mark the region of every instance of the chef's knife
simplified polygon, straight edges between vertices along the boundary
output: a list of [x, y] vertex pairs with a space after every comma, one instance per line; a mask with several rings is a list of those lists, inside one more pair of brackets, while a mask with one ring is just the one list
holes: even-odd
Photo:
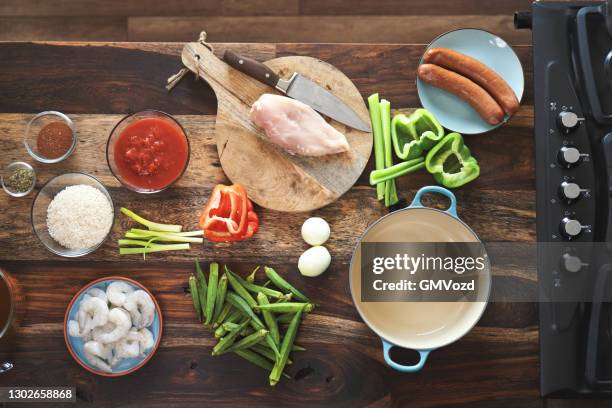
[[277, 89], [281, 92], [292, 98], [300, 101], [308, 105], [317, 111], [335, 120], [353, 128], [366, 132], [370, 132], [371, 130], [369, 123], [365, 123], [356, 113], [337, 97], [311, 80], [295, 72], [288, 80], [282, 79], [272, 70], [264, 64], [252, 59], [237, 54], [230, 50], [226, 50], [224, 54], [224, 59], [229, 65], [259, 81]]

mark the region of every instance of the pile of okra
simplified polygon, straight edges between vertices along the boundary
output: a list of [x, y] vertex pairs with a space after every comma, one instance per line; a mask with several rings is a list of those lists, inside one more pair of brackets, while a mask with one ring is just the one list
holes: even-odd
[[[195, 265], [196, 273], [189, 278], [189, 287], [195, 310], [200, 321], [214, 329], [214, 334], [219, 340], [212, 350], [212, 355], [216, 356], [231, 352], [270, 372], [269, 377], [269, 385], [276, 385], [282, 376], [289, 377], [284, 371], [287, 364], [291, 364], [290, 355], [291, 351], [305, 351], [303, 347], [297, 346], [294, 342], [303, 314], [314, 310], [314, 304], [303, 294], [283, 278], [273, 268], [263, 267], [267, 280], [262, 286], [254, 282], [259, 266], [246, 279], [233, 272], [225, 264], [223, 273], [219, 278], [219, 264], [215, 262], [210, 264], [208, 280], [196, 259]], [[286, 331], [281, 336], [281, 326], [288, 323]]]

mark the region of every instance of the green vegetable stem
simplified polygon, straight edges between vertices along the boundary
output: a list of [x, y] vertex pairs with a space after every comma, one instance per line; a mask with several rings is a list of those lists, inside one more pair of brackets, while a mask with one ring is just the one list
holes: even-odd
[[217, 327], [224, 322], [232, 310], [232, 306], [229, 303], [225, 302], [223, 308], [216, 319], [215, 320], [213, 324], [213, 327]]
[[215, 301], [214, 312], [212, 322], [215, 323], [222, 310], [225, 304], [225, 299], [227, 290], [228, 280], [227, 275], [224, 273], [219, 280], [216, 298]]
[[[384, 151], [384, 168], [388, 168], [393, 165], [392, 154], [391, 129], [391, 111], [390, 102], [384, 99], [380, 101], [381, 124], [383, 137]], [[399, 200], [397, 194], [395, 179], [388, 179], [384, 185], [385, 190], [384, 197], [384, 202], [386, 207], [396, 204]]]
[[203, 238], [193, 236], [179, 235], [180, 233], [163, 232], [133, 229], [126, 232], [125, 237], [133, 239], [142, 239], [146, 240], [154, 238], [158, 241], [175, 242], [203, 243]]
[[[238, 310], [245, 316], [251, 318], [251, 326], [256, 330], [264, 329], [265, 327], [263, 323], [246, 302], [243, 298], [232, 292], [227, 294], [227, 301]], [[278, 347], [276, 345], [270, 334], [266, 335], [266, 342], [274, 352], [278, 355], [279, 353]]]
[[224, 337], [213, 347], [212, 354], [214, 356], [222, 354], [225, 350], [231, 346], [239, 335], [242, 330], [250, 323], [250, 319], [245, 319], [240, 325], [230, 332]]
[[206, 315], [206, 311], [207, 297], [208, 287], [206, 279], [199, 262], [196, 258], [195, 264], [196, 274], [196, 279], [202, 312], [201, 311], [202, 315], [205, 319]]
[[268, 334], [268, 330], [261, 329], [243, 338], [236, 342], [231, 346], [222, 352], [229, 352], [242, 349], [247, 349], [257, 344]]
[[295, 314], [290, 312], [288, 313], [279, 314], [276, 318], [277, 323], [281, 324], [288, 323], [291, 321], [294, 315]]
[[[369, 110], [374, 141], [375, 165], [376, 169], [380, 170], [385, 167], [384, 152], [384, 143], [382, 131], [380, 102], [378, 92], [368, 97]], [[377, 195], [377, 199], [380, 200], [384, 199], [385, 187], [384, 185], [376, 185]]]
[[275, 286], [283, 291], [291, 293], [295, 299], [305, 302], [310, 302], [310, 300], [303, 294], [295, 288], [288, 282], [278, 274], [275, 270], [271, 268], [266, 266], [264, 269], [265, 274], [272, 282]]
[[273, 298], [280, 299], [290, 299], [292, 295], [290, 294], [287, 295], [281, 292], [265, 286], [258, 285], [245, 279], [244, 279], [237, 274], [233, 272], [228, 269], [228, 273], [232, 275], [233, 278], [249, 292], [253, 293], [256, 295], [261, 292]]
[[157, 223], [147, 220], [128, 209], [124, 207], [120, 207], [120, 212], [129, 217], [135, 221], [147, 227], [151, 230], [159, 231], [174, 232], [179, 232], [182, 230], [182, 226], [178, 225], [173, 225]]
[[[307, 350], [307, 349], [301, 346], [294, 344], [293, 345], [291, 349], [292, 352], [302, 352]], [[267, 343], [260, 343], [259, 345], [268, 349], [271, 350], [271, 349]], [[281, 342], [282, 344], [282, 340], [281, 338]], [[293, 315], [295, 315], [294, 313]]]
[[206, 317], [205, 324], [209, 324], [212, 322], [218, 287], [218, 281], [219, 265], [215, 262], [210, 263], [208, 287], [206, 303]]
[[395, 165], [385, 169], [372, 171], [370, 174], [370, 185], [376, 185], [381, 184], [384, 182], [418, 170], [425, 168], [425, 160], [422, 156], [408, 161], [399, 163]]
[[272, 386], [277, 384], [284, 370], [286, 364], [300, 324], [302, 315], [302, 310], [299, 310], [295, 315], [290, 323], [286, 333], [283, 339], [280, 351], [280, 355], [273, 367], [269, 377], [269, 381]]
[[255, 281], [256, 273], [259, 269], [259, 266], [257, 266], [245, 279], [247, 282], [254, 283]]
[[[236, 310], [232, 311], [223, 322], [219, 324], [214, 333], [215, 337], [219, 338], [222, 337], [228, 331], [225, 325], [226, 323], [233, 324], [239, 321], [243, 316], [243, 314]], [[231, 309], [231, 304], [230, 306], [229, 303], [227, 304]]]
[[145, 254], [157, 252], [180, 250], [185, 250], [190, 249], [189, 243], [177, 244], [158, 244], [150, 243], [145, 241], [127, 240], [118, 240], [119, 245], [142, 245], [142, 247], [119, 247], [119, 255], [141, 254]]
[[202, 321], [201, 309], [197, 286], [196, 279], [193, 275], [191, 275], [188, 281], [191, 295], [194, 308], [196, 311], [198, 318], [199, 321]]
[[[263, 310], [262, 315], [267, 326], [269, 330], [271, 336], [277, 346], [280, 346], [280, 334], [278, 326], [275, 317], [272, 312], [267, 310]], [[270, 305], [269, 300], [265, 294], [260, 292], [257, 296], [257, 298], [259, 305]]]
[[149, 230], [135, 228], [131, 228], [128, 232], [137, 234], [150, 236], [154, 236], [158, 234], [164, 234], [173, 236], [178, 237], [199, 237], [203, 236], [203, 230], [199, 230], [180, 232], [165, 232]]
[[273, 313], [294, 313], [298, 311], [302, 312], [310, 312], [315, 308], [314, 304], [309, 303], [284, 302], [286, 303], [263, 304], [257, 305], [255, 308], [264, 311], [269, 311]]
[[[265, 357], [271, 361], [274, 362], [276, 361], [276, 357], [273, 351], [265, 346], [264, 344], [260, 343], [254, 345], [250, 347], [250, 349]], [[292, 360], [288, 358], [287, 365], [292, 364]]]
[[[268, 371], [272, 370], [273, 366], [272, 362], [268, 361], [263, 357], [252, 351], [248, 350], [235, 350], [234, 353], [255, 365], [256, 365]], [[290, 376], [283, 372], [283, 376], [287, 378], [291, 378]]]
[[240, 281], [243, 281], [239, 276], [234, 273], [226, 266], [224, 267], [228, 277], [229, 283], [235, 292], [246, 301], [248, 305], [252, 308], [258, 304], [250, 294], [249, 292]]

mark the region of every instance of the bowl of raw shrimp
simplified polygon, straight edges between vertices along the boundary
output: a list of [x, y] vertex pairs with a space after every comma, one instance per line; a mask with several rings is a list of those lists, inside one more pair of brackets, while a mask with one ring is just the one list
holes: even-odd
[[73, 298], [67, 308], [64, 321], [64, 337], [68, 350], [77, 363], [87, 370], [98, 375], [112, 377], [127, 375], [139, 369], [149, 361], [158, 348], [162, 335], [162, 315], [159, 305], [149, 290], [139, 283], [129, 278], [113, 276], [96, 280], [84, 286]]

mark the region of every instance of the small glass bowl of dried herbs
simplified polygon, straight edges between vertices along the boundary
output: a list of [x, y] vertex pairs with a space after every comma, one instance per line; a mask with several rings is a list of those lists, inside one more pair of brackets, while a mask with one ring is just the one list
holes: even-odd
[[22, 197], [27, 195], [34, 189], [36, 182], [36, 174], [32, 166], [24, 162], [14, 162], [6, 166], [2, 174], [1, 181], [2, 186], [5, 192], [11, 196], [16, 197]]

